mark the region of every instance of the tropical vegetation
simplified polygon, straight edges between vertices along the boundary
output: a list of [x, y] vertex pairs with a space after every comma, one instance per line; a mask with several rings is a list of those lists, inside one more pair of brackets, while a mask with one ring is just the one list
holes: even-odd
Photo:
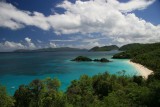
[[120, 53], [114, 55], [113, 58], [120, 59], [131, 59], [131, 61], [142, 64], [143, 65], [157, 73], [158, 71], [160, 74], [160, 43], [144, 44], [139, 44], [135, 43], [137, 44], [131, 44], [125, 45], [120, 48], [120, 50], [124, 51]]
[[82, 75], [79, 80], [73, 80], [68, 88], [65, 92], [60, 91], [60, 85], [61, 85], [60, 81], [56, 78], [47, 78], [44, 80], [39, 80], [37, 79], [32, 81], [30, 84], [26, 85], [22, 85], [18, 88], [13, 96], [10, 96], [6, 94], [5, 88], [1, 86], [0, 89], [0, 107], [159, 107], [160, 105], [160, 78], [155, 77], [154, 74], [150, 75], [148, 79], [143, 79], [142, 76], [135, 76], [131, 77], [125, 76], [125, 72], [123, 71], [115, 75], [111, 75], [106, 72], [103, 74], [99, 74], [92, 77], [90, 77], [86, 75]]

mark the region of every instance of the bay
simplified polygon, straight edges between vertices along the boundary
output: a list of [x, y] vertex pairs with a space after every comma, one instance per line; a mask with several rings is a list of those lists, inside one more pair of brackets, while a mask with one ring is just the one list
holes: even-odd
[[[119, 52], [120, 51], [100, 52], [95, 52], [79, 51], [73, 52], [50, 52], [20, 53], [1, 53], [0, 56], [0, 84], [6, 86], [7, 90], [7, 92], [11, 95], [13, 95], [16, 89], [22, 84], [27, 84], [31, 82], [32, 80], [37, 79], [45, 79], [46, 77], [57, 78], [61, 81], [61, 85], [60, 90], [65, 91], [69, 85], [71, 81], [75, 79], [79, 79], [81, 75], [86, 75], [91, 76], [95, 75], [99, 73], [109, 72], [111, 74], [118, 74], [118, 72], [124, 70], [126, 71], [125, 75], [131, 76], [135, 75], [139, 75], [135, 68], [131, 65], [126, 62], [129, 60], [124, 60], [112, 59], [113, 55]], [[106, 58], [112, 61], [112, 62], [107, 63], [93, 62], [77, 62], [69, 61], [72, 59], [80, 55], [85, 56], [86, 56], [93, 59], [98, 58]]]

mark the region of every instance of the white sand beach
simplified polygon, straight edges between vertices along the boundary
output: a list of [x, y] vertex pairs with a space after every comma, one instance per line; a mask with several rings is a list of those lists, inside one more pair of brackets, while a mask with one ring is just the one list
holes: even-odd
[[132, 62], [133, 61], [128, 61], [128, 63], [129, 63], [135, 67], [141, 76], [142, 76], [146, 79], [148, 78], [148, 74], [149, 76], [152, 72], [153, 74], [153, 71], [147, 68], [140, 64]]

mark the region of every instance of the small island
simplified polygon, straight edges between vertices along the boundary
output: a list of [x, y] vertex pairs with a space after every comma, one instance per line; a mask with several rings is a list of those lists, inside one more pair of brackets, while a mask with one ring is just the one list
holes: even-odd
[[102, 59], [95, 59], [92, 61], [97, 62], [111, 62], [109, 60], [105, 58], [100, 58]]
[[78, 61], [76, 62], [85, 61], [91, 61], [93, 60], [89, 58], [84, 56], [79, 56], [74, 59], [70, 61]]
[[87, 57], [83, 56], [79, 56], [74, 59], [70, 61], [82, 62], [86, 61], [86, 62], [90, 61], [99, 62], [110, 62], [108, 59], [104, 58], [99, 59], [95, 59], [93, 60]]

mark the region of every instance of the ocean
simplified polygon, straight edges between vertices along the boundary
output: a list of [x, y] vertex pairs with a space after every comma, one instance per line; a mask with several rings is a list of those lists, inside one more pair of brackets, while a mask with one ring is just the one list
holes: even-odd
[[[117, 74], [118, 76], [118, 72], [124, 70], [126, 71], [125, 75], [131, 76], [135, 75], [139, 75], [135, 68], [131, 65], [127, 63], [128, 59], [122, 60], [124, 59], [111, 59], [114, 54], [119, 52], [120, 51], [100, 52], [95, 52], [79, 51], [73, 52], [50, 52], [20, 53], [0, 53], [0, 84], [4, 86], [6, 86], [7, 91], [9, 95], [13, 95], [15, 91], [19, 86], [19, 85], [26, 84], [30, 83], [32, 80], [37, 79], [45, 79], [46, 77], [57, 78], [61, 81], [61, 85], [60, 90], [65, 91], [70, 84], [71, 81], [75, 79], [79, 79], [81, 75], [85, 74], [89, 76], [92, 76], [101, 73], [108, 72], [111, 74]], [[107, 63], [95, 62], [77, 62], [69, 61], [80, 55], [85, 56], [86, 56], [93, 59], [98, 58], [106, 58], [112, 61], [112, 62]]]

